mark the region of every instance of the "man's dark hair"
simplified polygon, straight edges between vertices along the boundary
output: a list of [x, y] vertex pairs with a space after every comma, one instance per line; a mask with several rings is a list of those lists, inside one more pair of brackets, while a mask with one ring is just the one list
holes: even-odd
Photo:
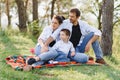
[[80, 17], [81, 13], [79, 9], [75, 8], [73, 8], [69, 11], [72, 13], [75, 13], [76, 15], [76, 17]]
[[70, 36], [70, 31], [67, 29], [63, 29], [60, 31], [62, 31], [68, 36]]

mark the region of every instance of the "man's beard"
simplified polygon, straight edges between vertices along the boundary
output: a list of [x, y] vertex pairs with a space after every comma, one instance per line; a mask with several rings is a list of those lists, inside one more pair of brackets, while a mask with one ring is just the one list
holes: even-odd
[[70, 19], [70, 23], [74, 23], [74, 21]]
[[70, 23], [74, 24], [76, 21], [70, 20]]

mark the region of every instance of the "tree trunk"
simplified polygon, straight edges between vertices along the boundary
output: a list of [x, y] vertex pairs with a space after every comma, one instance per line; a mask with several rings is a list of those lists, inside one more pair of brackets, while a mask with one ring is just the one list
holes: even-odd
[[54, 5], [56, 0], [52, 0], [51, 12], [51, 20], [54, 14]]
[[38, 20], [38, 0], [32, 0], [33, 4], [33, 21], [36, 20]]
[[58, 14], [60, 14], [60, 5], [61, 5], [59, 0], [56, 1], [57, 9]]
[[114, 4], [114, 0], [103, 0], [103, 7], [102, 11], [103, 9], [102, 14], [102, 32], [103, 30], [102, 34], [102, 38], [101, 43], [103, 52], [105, 56], [110, 55], [112, 55], [112, 51], [113, 37], [113, 18]]
[[9, 0], [6, 0], [6, 12], [8, 20], [8, 26], [10, 26], [11, 22], [11, 20], [10, 17], [11, 19], [10, 15], [9, 4]]
[[101, 3], [97, 4], [99, 5], [99, 9], [98, 22], [98, 29], [101, 30], [102, 30], [101, 20], [102, 12], [102, 8]]
[[26, 12], [24, 4], [24, 1], [22, 0], [15, 0], [17, 4], [18, 8], [19, 22], [18, 26], [21, 32], [26, 32], [27, 31], [26, 20]]
[[1, 11], [2, 7], [1, 9], [1, 2], [0, 5], [0, 29], [1, 27], [1, 17], [2, 9]]

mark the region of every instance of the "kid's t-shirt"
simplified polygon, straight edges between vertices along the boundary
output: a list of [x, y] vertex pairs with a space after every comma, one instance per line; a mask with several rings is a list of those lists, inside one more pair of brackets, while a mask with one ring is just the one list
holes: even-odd
[[61, 51], [65, 53], [66, 54], [70, 53], [69, 52], [69, 51], [73, 52], [71, 51], [75, 51], [75, 50], [72, 43], [69, 41], [66, 43], [62, 40], [60, 40], [57, 42], [56, 43], [52, 48], [58, 51]]

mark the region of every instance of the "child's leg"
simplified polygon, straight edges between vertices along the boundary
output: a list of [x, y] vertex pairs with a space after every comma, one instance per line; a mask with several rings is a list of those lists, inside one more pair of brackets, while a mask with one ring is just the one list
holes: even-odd
[[68, 59], [69, 57], [71, 61], [75, 61], [81, 63], [86, 63], [88, 60], [88, 56], [85, 54], [76, 52], [75, 56], [72, 57], [69, 52]]
[[57, 51], [59, 55], [55, 58], [55, 61], [62, 62], [69, 62], [70, 60], [71, 59], [67, 58], [67, 54], [64, 53], [60, 51]]
[[43, 53], [39, 55], [38, 56], [41, 61], [47, 61], [51, 59], [54, 59], [57, 55], [58, 57], [58, 54], [56, 50], [50, 49], [52, 50], [50, 50], [47, 52]]
[[37, 62], [32, 64], [33, 67], [40, 65], [43, 65], [44, 63], [44, 61], [37, 61]]

